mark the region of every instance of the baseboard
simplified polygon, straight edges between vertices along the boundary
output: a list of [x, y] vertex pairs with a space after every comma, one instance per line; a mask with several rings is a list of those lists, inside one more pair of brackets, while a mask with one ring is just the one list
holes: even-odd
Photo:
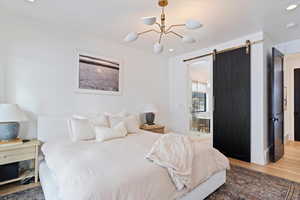
[[270, 147], [268, 147], [264, 152], [264, 156], [265, 164], [268, 164], [270, 161]]
[[284, 136], [284, 144], [287, 144], [288, 143], [290, 139], [288, 134]]

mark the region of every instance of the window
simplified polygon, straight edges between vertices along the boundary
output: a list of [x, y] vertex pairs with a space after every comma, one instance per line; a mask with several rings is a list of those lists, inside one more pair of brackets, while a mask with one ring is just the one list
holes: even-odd
[[207, 95], [205, 91], [206, 89], [206, 84], [196, 81], [192, 81], [192, 113], [207, 112], [207, 104], [206, 97]]

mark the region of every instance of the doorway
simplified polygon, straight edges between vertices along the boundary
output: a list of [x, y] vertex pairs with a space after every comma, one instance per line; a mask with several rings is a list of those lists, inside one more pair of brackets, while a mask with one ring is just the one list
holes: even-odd
[[285, 101], [284, 108], [284, 127], [285, 143], [291, 142], [300, 141], [300, 84], [300, 53], [296, 53], [298, 54], [293, 54], [285, 55], [284, 68], [284, 97]]
[[194, 135], [205, 137], [212, 137], [212, 129], [213, 125], [212, 116], [212, 96], [213, 98], [212, 89], [212, 55], [204, 58], [197, 60], [189, 64], [188, 69], [188, 90], [189, 92], [188, 97], [189, 119], [189, 132]]

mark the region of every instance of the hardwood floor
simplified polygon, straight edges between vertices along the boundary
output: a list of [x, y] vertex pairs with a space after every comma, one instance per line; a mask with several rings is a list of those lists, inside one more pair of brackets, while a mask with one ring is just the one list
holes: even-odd
[[282, 159], [275, 163], [269, 163], [268, 165], [264, 166], [259, 165], [245, 162], [230, 158], [231, 165], [235, 165], [247, 168], [265, 173], [271, 175], [283, 178], [300, 183], [300, 142], [289, 142], [289, 143], [285, 145], [285, 154], [283, 158]]

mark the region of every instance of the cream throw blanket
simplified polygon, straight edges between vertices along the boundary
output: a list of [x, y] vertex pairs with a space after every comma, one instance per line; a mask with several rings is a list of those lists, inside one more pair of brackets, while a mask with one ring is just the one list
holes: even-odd
[[194, 156], [192, 143], [191, 139], [187, 136], [171, 133], [173, 134], [162, 135], [154, 144], [150, 152], [146, 155], [146, 159], [147, 159], [162, 167], [166, 168], [172, 180], [175, 185], [177, 190], [189, 189], [188, 190], [192, 189], [192, 180], [191, 176], [192, 174], [193, 158]]

